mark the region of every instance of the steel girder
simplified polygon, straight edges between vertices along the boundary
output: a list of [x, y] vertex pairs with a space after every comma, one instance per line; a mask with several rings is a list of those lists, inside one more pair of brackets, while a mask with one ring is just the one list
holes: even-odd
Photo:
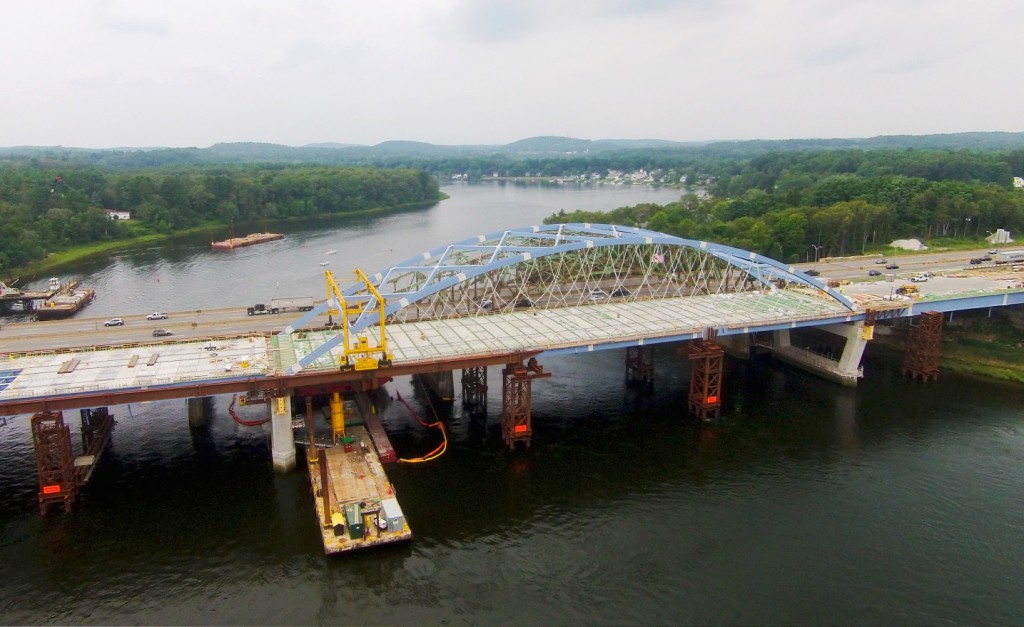
[[[538, 306], [564, 307], [591, 304], [607, 298], [661, 298], [754, 290], [774, 290], [782, 282], [810, 289], [838, 301], [851, 312], [858, 311], [854, 303], [837, 291], [793, 267], [756, 253], [715, 243], [682, 238], [640, 228], [603, 224], [576, 223], [535, 226], [493, 232], [432, 249], [368, 277], [386, 301], [384, 315], [391, 321], [486, 314], [536, 305], [538, 289], [547, 300]], [[354, 282], [341, 290], [350, 314], [335, 322], [348, 325], [349, 335], [360, 333], [381, 320], [376, 299], [364, 283]], [[334, 296], [281, 331], [287, 334], [305, 326], [327, 311], [343, 309]], [[302, 358], [290, 371], [298, 372], [341, 342], [341, 335]]]

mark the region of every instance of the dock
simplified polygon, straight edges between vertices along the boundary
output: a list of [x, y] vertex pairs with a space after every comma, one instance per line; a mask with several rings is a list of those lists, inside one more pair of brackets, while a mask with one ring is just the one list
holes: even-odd
[[307, 442], [307, 463], [317, 516], [317, 521], [326, 554], [335, 554], [384, 544], [411, 540], [412, 532], [399, 505], [395, 491], [385, 473], [376, 449], [365, 428], [360, 425], [346, 426], [346, 438], [336, 446], [316, 442], [316, 457]]

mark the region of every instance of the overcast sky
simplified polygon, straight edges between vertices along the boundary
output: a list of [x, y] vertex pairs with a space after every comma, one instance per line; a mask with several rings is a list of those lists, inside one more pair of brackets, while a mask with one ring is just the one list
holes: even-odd
[[397, 139], [444, 144], [500, 144], [542, 134], [585, 138], [652, 138], [678, 140], [844, 137], [1024, 129], [1024, 83], [1020, 70], [1024, 16], [1019, 0], [206, 0], [5, 0], [0, 7], [0, 145], [129, 146], [205, 147], [218, 142], [249, 141], [299, 145], [316, 142], [371, 144]]

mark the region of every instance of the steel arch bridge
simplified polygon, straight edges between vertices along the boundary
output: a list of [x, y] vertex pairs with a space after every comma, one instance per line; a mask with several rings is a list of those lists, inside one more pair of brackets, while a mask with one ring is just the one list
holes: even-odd
[[[724, 245], [682, 238], [640, 228], [603, 224], [576, 223], [525, 227], [480, 235], [430, 250], [349, 285], [281, 331], [289, 335], [327, 312], [338, 312], [338, 325], [347, 325], [348, 336], [356, 336], [385, 319], [387, 324], [490, 315], [515, 311], [580, 307], [612, 302], [632, 302], [754, 292], [773, 293], [783, 289], [800, 289], [832, 301], [847, 313], [858, 312], [856, 305], [842, 294], [798, 270], [766, 256]], [[340, 334], [302, 358], [289, 371], [298, 372], [344, 342]]]

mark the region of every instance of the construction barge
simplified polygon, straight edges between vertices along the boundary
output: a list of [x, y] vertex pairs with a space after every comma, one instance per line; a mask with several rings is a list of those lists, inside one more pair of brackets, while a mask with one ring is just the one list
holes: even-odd
[[274, 233], [265, 232], [261, 233], [253, 233], [243, 237], [234, 237], [224, 240], [211, 242], [212, 249], [217, 250], [231, 250], [237, 248], [283, 239], [284, 235], [279, 233]]
[[[317, 518], [325, 553], [329, 555], [386, 544], [412, 540], [412, 532], [398, 502], [394, 487], [388, 479], [381, 461], [394, 462], [396, 457], [377, 414], [370, 408], [364, 397], [353, 403], [345, 402], [350, 411], [331, 411], [332, 433], [318, 435], [313, 428], [311, 411], [307, 410], [307, 421], [292, 423], [297, 431], [304, 431], [304, 439], [297, 437], [296, 442], [306, 445], [306, 459]], [[347, 414], [356, 419], [360, 414], [365, 424], [346, 424], [339, 430], [333, 429]], [[342, 403], [336, 398], [333, 404], [339, 409]]]
[[58, 293], [49, 298], [40, 306], [35, 309], [35, 315], [38, 320], [53, 320], [71, 317], [94, 300], [95, 296], [95, 290], [88, 288], [76, 288], [77, 281], [63, 285]]

